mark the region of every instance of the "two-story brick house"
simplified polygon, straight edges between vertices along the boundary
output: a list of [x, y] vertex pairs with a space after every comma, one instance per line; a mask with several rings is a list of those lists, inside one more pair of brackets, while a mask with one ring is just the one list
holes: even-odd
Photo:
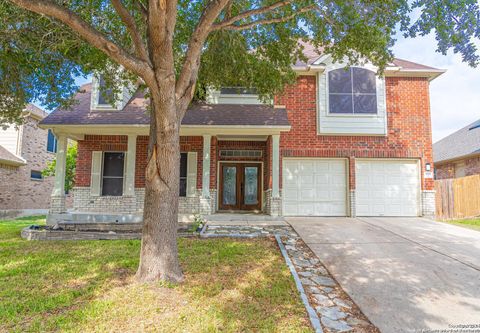
[[[379, 77], [372, 65], [345, 67], [345, 63], [334, 63], [328, 55], [317, 54], [311, 47], [306, 47], [307, 62], [298, 61], [292, 68], [299, 74], [296, 83], [287, 87], [282, 95], [275, 98], [272, 105], [262, 104], [253, 91], [237, 88], [227, 88], [210, 92], [206, 103], [192, 106], [187, 112], [181, 126], [180, 197], [180, 212], [208, 214], [226, 211], [254, 211], [272, 215], [325, 216], [413, 216], [432, 215], [434, 211], [433, 181], [427, 171], [433, 169], [429, 96], [429, 82], [445, 71], [407, 61], [396, 59]], [[149, 123], [142, 92], [130, 96], [126, 89], [113, 107], [107, 104], [99, 90], [100, 82], [94, 78], [92, 84], [85, 85], [77, 95], [78, 103], [72, 110], [57, 109], [42, 122], [43, 127], [52, 129], [58, 139], [58, 160], [63, 160], [67, 137], [78, 141], [78, 158], [74, 205], [74, 211], [108, 214], [141, 215], [143, 204]], [[64, 199], [59, 189], [62, 185], [62, 163], [59, 163], [55, 190], [52, 197], [51, 214], [65, 212]]]
[[21, 214], [35, 214], [44, 213], [48, 210], [50, 203], [50, 198], [48, 194], [52, 192], [53, 186], [53, 178], [43, 178], [41, 171], [55, 158], [56, 140], [51, 132], [38, 127], [38, 123], [47, 116], [46, 112], [29, 103], [23, 113], [23, 123], [19, 125], [10, 125], [0, 129], [0, 215], [15, 216]]

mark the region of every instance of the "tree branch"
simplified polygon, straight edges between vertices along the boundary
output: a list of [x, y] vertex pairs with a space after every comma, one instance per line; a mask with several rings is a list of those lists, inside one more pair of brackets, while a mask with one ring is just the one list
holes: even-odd
[[278, 8], [283, 7], [293, 2], [293, 0], [288, 0], [284, 1], [280, 1], [272, 4], [268, 6], [263, 7], [246, 11], [234, 16], [214, 25], [214, 31], [222, 28], [233, 24], [238, 21], [252, 16], [261, 14], [272, 11]]
[[148, 64], [142, 60], [135, 57], [130, 54], [121, 47], [108, 39], [101, 33], [90, 25], [74, 12], [62, 6], [60, 6], [50, 1], [20, 0], [8, 0], [18, 6], [32, 12], [54, 18], [71, 28], [75, 32], [83, 39], [93, 46], [106, 54], [117, 63], [141, 77], [146, 81], [150, 80], [153, 73]]
[[231, 25], [217, 24], [212, 28], [215, 30], [225, 29], [226, 30], [233, 30], [237, 31], [246, 30], [258, 25], [264, 25], [285, 22], [291, 20], [300, 14], [303, 13], [314, 10], [314, 9], [318, 8], [317, 5], [310, 5], [297, 10], [293, 14], [285, 16], [273, 18], [265, 19], [261, 19], [248, 23], [239, 25], [229, 24]]
[[189, 97], [194, 89], [198, 75], [198, 71], [200, 64], [200, 57], [203, 46], [209, 34], [212, 30], [213, 24], [227, 4], [228, 4], [229, 0], [218, 0], [214, 1], [211, 1], [203, 13], [190, 39], [184, 62], [180, 74], [176, 83], [175, 92], [177, 103], [177, 107], [180, 111], [179, 118], [183, 117], [186, 107], [190, 101]]
[[139, 58], [146, 62], [149, 62], [147, 51], [141, 35], [139, 32], [134, 19], [122, 3], [122, 0], [111, 0], [113, 6], [128, 30], [134, 44], [136, 53]]

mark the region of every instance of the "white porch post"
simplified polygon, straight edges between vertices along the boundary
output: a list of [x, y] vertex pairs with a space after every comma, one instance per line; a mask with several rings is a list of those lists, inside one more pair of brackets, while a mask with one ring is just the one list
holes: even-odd
[[62, 134], [57, 136], [57, 144], [56, 161], [55, 172], [54, 187], [52, 193], [52, 197], [65, 197], [65, 184], [66, 164], [67, 142], [67, 137]]
[[279, 198], [280, 196], [279, 185], [279, 172], [280, 158], [279, 151], [280, 139], [280, 135], [276, 134], [277, 135], [272, 135], [272, 197], [275, 198]]
[[136, 143], [137, 135], [128, 135], [127, 156], [126, 164], [125, 185], [125, 191], [124, 195], [129, 196], [135, 196], [135, 172], [136, 150]]
[[203, 135], [203, 164], [202, 171], [203, 169], [202, 180], [202, 196], [205, 198], [210, 198], [210, 159], [211, 139], [211, 135]]

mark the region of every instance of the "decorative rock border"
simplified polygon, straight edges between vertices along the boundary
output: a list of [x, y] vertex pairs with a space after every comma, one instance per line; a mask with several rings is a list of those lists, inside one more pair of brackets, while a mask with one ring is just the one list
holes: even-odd
[[[141, 232], [132, 232], [107, 230], [103, 231], [79, 231], [45, 228], [44, 227], [36, 228], [27, 227], [21, 230], [21, 237], [29, 241], [34, 240], [46, 241], [65, 240], [122, 240], [141, 239]], [[179, 230], [178, 235], [180, 237], [190, 237], [197, 236], [198, 232], [187, 232]]]
[[367, 318], [333, 278], [317, 257], [290, 226], [217, 226], [207, 224], [200, 233], [201, 237], [234, 237], [247, 238], [275, 236], [277, 242], [295, 281], [315, 332], [355, 332], [376, 333], [380, 332]]

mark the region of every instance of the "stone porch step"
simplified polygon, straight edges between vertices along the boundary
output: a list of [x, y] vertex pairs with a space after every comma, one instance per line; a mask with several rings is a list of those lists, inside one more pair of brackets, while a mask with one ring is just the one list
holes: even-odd
[[233, 213], [216, 213], [218, 214], [206, 215], [205, 214], [204, 218], [208, 225], [238, 225], [261, 226], [286, 226], [287, 224], [283, 217], [273, 216], [261, 214], [243, 213], [239, 214]]

